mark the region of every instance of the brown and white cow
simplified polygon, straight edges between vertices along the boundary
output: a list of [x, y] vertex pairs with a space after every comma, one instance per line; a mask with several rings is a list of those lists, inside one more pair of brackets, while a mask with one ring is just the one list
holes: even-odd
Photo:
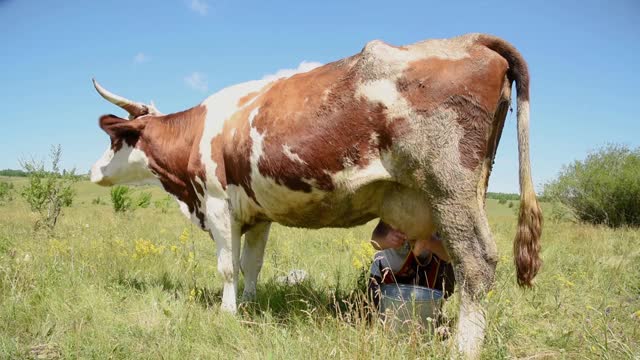
[[[477, 355], [484, 335], [485, 317], [480, 301], [493, 283], [498, 254], [489, 229], [484, 204], [489, 175], [511, 99], [511, 84], [516, 82], [521, 204], [514, 250], [519, 285], [530, 285], [540, 266], [539, 245], [542, 218], [531, 181], [529, 155], [529, 76], [525, 61], [513, 46], [498, 38], [481, 34], [471, 34], [450, 39], [429, 40], [406, 46], [393, 46], [380, 41], [370, 41], [359, 54], [293, 76], [252, 81], [223, 89], [199, 105], [179, 113], [162, 115], [153, 107], [118, 97], [95, 84], [99, 94], [128, 111], [130, 121], [109, 114], [100, 118], [100, 127], [111, 137], [111, 146], [91, 170], [91, 180], [99, 185], [157, 183], [177, 198], [183, 212], [211, 235], [217, 245], [218, 269], [224, 281], [222, 309], [235, 312], [238, 270], [242, 268], [245, 278], [244, 298], [253, 298], [271, 222], [303, 228], [350, 227], [378, 218], [416, 239], [428, 237], [437, 227], [454, 262], [461, 300], [457, 339], [458, 349], [471, 358]], [[244, 233], [246, 241], [240, 258], [241, 237]]]

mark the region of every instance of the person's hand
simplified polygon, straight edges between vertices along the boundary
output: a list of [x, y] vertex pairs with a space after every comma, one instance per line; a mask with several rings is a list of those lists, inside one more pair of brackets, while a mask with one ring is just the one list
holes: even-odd
[[387, 249], [392, 248], [398, 248], [402, 246], [407, 239], [406, 235], [402, 232], [394, 229], [389, 229], [388, 233], [384, 237], [377, 239], [372, 240], [374, 247], [379, 250]]

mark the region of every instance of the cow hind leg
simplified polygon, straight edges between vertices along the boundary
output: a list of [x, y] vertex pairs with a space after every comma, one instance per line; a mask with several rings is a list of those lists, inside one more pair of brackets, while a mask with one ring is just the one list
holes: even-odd
[[243, 300], [248, 301], [255, 300], [257, 280], [263, 264], [264, 252], [268, 238], [271, 222], [263, 222], [252, 227], [245, 235], [245, 239], [242, 251], [241, 264], [241, 269], [243, 273], [245, 283], [243, 293]]
[[497, 254], [495, 244], [490, 234], [487, 220], [482, 205], [475, 199], [448, 199], [437, 202], [434, 206], [434, 213], [447, 248], [454, 265], [457, 287], [461, 301], [456, 336], [457, 349], [467, 358], [478, 358], [484, 338], [485, 324], [485, 310], [482, 305], [481, 301], [493, 285], [497, 260]]

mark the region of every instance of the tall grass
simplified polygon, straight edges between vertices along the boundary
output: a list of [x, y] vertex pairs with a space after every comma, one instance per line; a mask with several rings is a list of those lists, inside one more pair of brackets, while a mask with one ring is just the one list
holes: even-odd
[[[181, 216], [175, 205], [165, 212], [159, 208], [140, 209], [126, 217], [116, 215], [109, 207], [90, 204], [92, 199], [109, 193], [84, 183], [78, 183], [79, 198], [60, 221], [53, 237], [32, 231], [32, 216], [24, 202], [16, 201], [0, 209], [0, 358], [20, 358], [37, 355], [68, 358], [240, 358], [244, 359], [319, 358], [441, 358], [449, 354], [452, 339], [436, 340], [417, 332], [398, 334], [386, 332], [382, 326], [368, 323], [363, 316], [357, 260], [374, 224], [344, 230], [330, 229], [315, 231], [273, 226], [255, 303], [243, 304], [236, 318], [218, 311], [222, 284], [216, 272], [215, 243]], [[496, 286], [486, 301], [489, 317], [483, 358], [636, 358], [640, 356], [640, 232], [629, 229], [611, 229], [560, 222], [548, 224], [543, 235], [543, 267], [533, 290], [517, 289], [510, 250], [515, 228], [514, 211], [490, 199], [488, 211], [493, 232], [500, 250]], [[280, 285], [276, 279], [294, 269], [305, 269], [309, 279], [297, 286]], [[445, 313], [455, 322], [456, 299], [445, 304]]]

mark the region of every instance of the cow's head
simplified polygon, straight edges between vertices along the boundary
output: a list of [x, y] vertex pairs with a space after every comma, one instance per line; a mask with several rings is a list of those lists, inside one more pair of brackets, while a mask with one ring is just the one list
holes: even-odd
[[94, 86], [102, 97], [126, 110], [129, 114], [129, 120], [112, 115], [105, 115], [100, 118], [99, 125], [110, 137], [111, 144], [100, 159], [93, 166], [90, 173], [91, 182], [105, 186], [120, 184], [134, 184], [153, 183], [157, 180], [149, 168], [148, 158], [141, 140], [145, 126], [152, 116], [162, 114], [152, 105], [146, 105], [132, 101], [111, 93], [103, 88], [94, 80]]

